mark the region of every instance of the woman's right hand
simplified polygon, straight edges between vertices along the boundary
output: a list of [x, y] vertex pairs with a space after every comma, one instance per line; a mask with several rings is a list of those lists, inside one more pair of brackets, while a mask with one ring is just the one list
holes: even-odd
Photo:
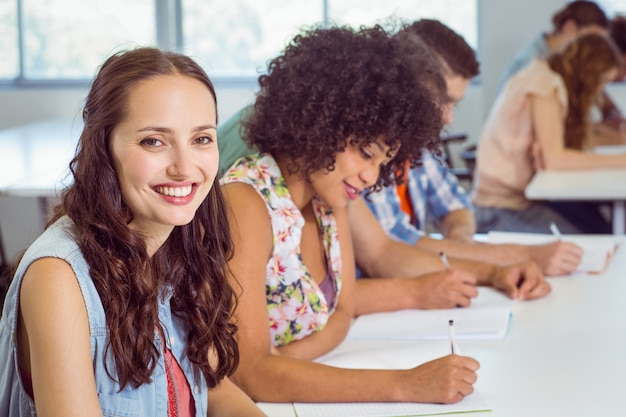
[[400, 396], [399, 401], [408, 402], [441, 403], [448, 404], [458, 402], [474, 391], [473, 385], [477, 379], [477, 371], [480, 366], [479, 362], [469, 357], [451, 354], [423, 364], [411, 369], [402, 372], [402, 376], [399, 381]]

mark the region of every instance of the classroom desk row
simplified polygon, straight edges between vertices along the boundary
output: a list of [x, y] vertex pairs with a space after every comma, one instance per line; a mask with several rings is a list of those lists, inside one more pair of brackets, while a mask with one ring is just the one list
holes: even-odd
[[[594, 170], [540, 171], [535, 174], [525, 191], [526, 198], [530, 200], [583, 201], [587, 200], [598, 201], [604, 201], [612, 203], [612, 221], [613, 233], [617, 235], [624, 235], [626, 231], [625, 217], [626, 213], [625, 207], [626, 197], [626, 169], [596, 169]], [[626, 151], [624, 147], [619, 146], [621, 150]]]
[[[626, 291], [626, 249], [620, 248], [606, 271], [600, 275], [581, 275], [548, 279], [554, 288], [552, 294], [541, 300], [521, 303], [517, 306], [507, 337], [500, 341], [462, 341], [462, 353], [480, 360], [481, 366], [476, 387], [492, 406], [493, 412], [473, 414], [496, 417], [537, 416], [612, 416], [625, 414], [621, 398], [626, 389], [626, 348], [626, 303], [623, 298]], [[74, 153], [81, 123], [65, 119], [52, 119], [0, 131], [0, 195], [45, 198], [55, 196], [62, 187], [68, 163]], [[623, 210], [623, 203], [626, 198], [626, 172], [615, 171], [587, 175], [585, 181], [567, 179], [546, 171], [538, 174], [529, 188], [531, 198], [564, 198], [613, 200], [617, 210]], [[261, 407], [272, 417], [290, 417], [295, 415], [292, 405], [261, 403]], [[577, 192], [558, 194], [568, 183]], [[623, 223], [615, 227], [616, 233], [624, 234]], [[378, 346], [371, 341], [371, 350]], [[572, 172], [561, 175], [577, 176]]]
[[[626, 273], [626, 249], [622, 243], [605, 272], [597, 275], [578, 274], [572, 276], [547, 278], [554, 290], [544, 299], [517, 303], [506, 337], [502, 340], [480, 341], [465, 340], [458, 343], [463, 354], [476, 358], [481, 364], [475, 388], [492, 408], [491, 412], [478, 412], [469, 414], [478, 417], [552, 417], [556, 416], [587, 417], [621, 416], [626, 415], [623, 399], [626, 391]], [[292, 404], [259, 403], [260, 407], [271, 417], [296, 417]], [[350, 341], [362, 344], [362, 348], [375, 350], [383, 346], [407, 344], [412, 342]], [[419, 342], [414, 342], [415, 349], [419, 349]]]

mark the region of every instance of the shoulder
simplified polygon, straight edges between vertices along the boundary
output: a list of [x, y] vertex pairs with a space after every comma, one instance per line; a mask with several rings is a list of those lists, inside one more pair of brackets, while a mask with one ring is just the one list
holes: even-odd
[[34, 322], [41, 320], [45, 321], [57, 319], [61, 323], [66, 320], [71, 323], [76, 311], [86, 311], [85, 302], [76, 276], [72, 268], [65, 260], [52, 257], [44, 257], [36, 260], [29, 265], [24, 275], [20, 289], [20, 299], [21, 311], [28, 317], [32, 317]]

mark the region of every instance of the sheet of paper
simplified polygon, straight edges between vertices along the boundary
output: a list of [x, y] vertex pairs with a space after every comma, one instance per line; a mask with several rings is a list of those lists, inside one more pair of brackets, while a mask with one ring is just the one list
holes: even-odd
[[[449, 341], [403, 341], [397, 342], [371, 341], [367, 342], [351, 340], [346, 340], [328, 354], [316, 359], [316, 362], [344, 368], [371, 369], [407, 369], [451, 353]], [[417, 403], [294, 403], [294, 408], [298, 417], [380, 417], [415, 416], [471, 412], [492, 410], [477, 390], [458, 403], [449, 405]], [[459, 344], [455, 345], [460, 352]]]
[[[449, 340], [431, 341], [396, 341], [392, 343], [385, 341], [344, 340], [341, 344], [327, 354], [315, 359], [315, 362], [337, 367], [355, 369], [408, 369], [452, 353]], [[460, 354], [461, 345], [455, 342], [455, 351]]]
[[503, 339], [506, 335], [511, 315], [516, 302], [497, 290], [487, 287], [480, 287], [478, 296], [472, 300], [470, 307], [438, 310], [404, 310], [392, 312], [370, 314], [358, 317], [351, 327], [347, 336], [347, 340], [440, 340], [449, 338], [449, 320], [454, 320], [454, 326], [455, 338], [459, 340], [471, 340]]
[[[577, 269], [578, 272], [591, 273], [599, 273], [605, 270], [613, 254], [622, 240], [612, 235], [563, 235], [562, 240], [574, 243], [581, 247], [584, 251], [581, 262]], [[488, 233], [488, 243], [512, 243], [532, 245], [548, 244], [555, 241], [556, 237], [550, 234], [522, 233], [510, 232], [492, 231]]]
[[491, 409], [478, 392], [474, 393], [464, 398], [461, 402], [454, 404], [393, 403], [295, 403], [294, 407], [298, 417], [394, 417], [417, 416], [445, 414], [474, 412], [481, 411], [490, 411]]

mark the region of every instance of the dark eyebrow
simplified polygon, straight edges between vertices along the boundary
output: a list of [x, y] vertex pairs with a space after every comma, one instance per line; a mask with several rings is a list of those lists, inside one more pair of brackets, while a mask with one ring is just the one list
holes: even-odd
[[372, 142], [379, 148], [380, 152], [384, 154], [385, 153], [383, 145], [379, 142], [381, 141], [375, 141], [377, 142]]
[[[173, 131], [170, 129], [165, 127], [151, 126], [146, 126], [146, 127], [139, 129], [138, 132], [153, 131], [159, 132], [162, 133], [170, 133]], [[208, 125], [203, 125], [195, 127], [193, 130], [195, 132], [199, 132], [204, 130], [217, 129], [214, 125], [210, 124], [206, 124]]]

